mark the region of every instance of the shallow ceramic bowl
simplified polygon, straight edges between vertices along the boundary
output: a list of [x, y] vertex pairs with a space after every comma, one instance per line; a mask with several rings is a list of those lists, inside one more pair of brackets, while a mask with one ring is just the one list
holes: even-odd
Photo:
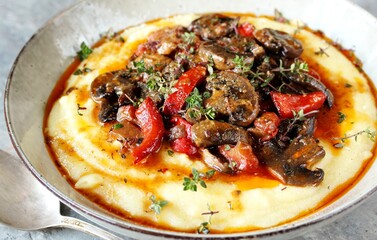
[[369, 14], [346, 0], [283, 0], [239, 0], [235, 1], [219, 0], [146, 0], [113, 0], [109, 1], [95, 0], [85, 0], [74, 6], [50, 21], [32, 37], [22, 50], [14, 64], [7, 83], [5, 97], [5, 109], [7, 125], [14, 145], [19, 155], [34, 175], [64, 203], [93, 221], [120, 234], [140, 239], [165, 238], [276, 238], [280, 239], [292, 237], [314, 227], [320, 226], [364, 199], [376, 190], [377, 180], [373, 173], [377, 171], [377, 161], [372, 166], [368, 173], [349, 191], [335, 202], [311, 215], [290, 223], [264, 230], [234, 234], [202, 235], [172, 232], [140, 226], [123, 220], [100, 208], [75, 191], [60, 174], [46, 150], [42, 128], [45, 105], [50, 93], [60, 76], [76, 55], [78, 43], [84, 42], [92, 44], [99, 39], [99, 34], [107, 31], [111, 28], [115, 31], [153, 19], [183, 13], [228, 12], [251, 12], [257, 14], [273, 15], [275, 9], [279, 9], [288, 19], [299, 19], [306, 23], [313, 29], [318, 29], [347, 48], [354, 48], [364, 64], [364, 69], [376, 84], [377, 78], [377, 69], [373, 65], [377, 60], [377, 20]]

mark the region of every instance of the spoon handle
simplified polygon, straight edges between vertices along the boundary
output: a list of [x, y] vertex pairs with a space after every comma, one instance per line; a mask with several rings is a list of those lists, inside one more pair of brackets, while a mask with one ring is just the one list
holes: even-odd
[[121, 240], [124, 238], [121, 238], [107, 231], [93, 225], [89, 223], [76, 218], [66, 216], [62, 216], [61, 219], [61, 226], [73, 229], [87, 233], [97, 237], [99, 237], [106, 240]]

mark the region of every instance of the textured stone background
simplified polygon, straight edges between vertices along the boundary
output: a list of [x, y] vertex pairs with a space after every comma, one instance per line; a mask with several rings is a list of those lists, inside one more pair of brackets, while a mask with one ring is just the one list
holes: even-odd
[[[0, 0], [0, 88], [0, 99], [3, 101], [4, 88], [9, 70], [18, 53], [27, 40], [50, 18], [62, 10], [77, 1], [74, 0]], [[329, 239], [333, 240], [354, 239], [377, 239], [377, 194], [374, 194], [359, 206], [333, 222], [317, 230], [307, 232], [304, 236], [293, 239], [295, 240], [306, 240]], [[57, 228], [37, 231], [23, 231], [15, 230], [0, 224], [0, 240], [13, 240], [17, 239], [28, 240], [40, 240], [44, 239], [65, 240], [81, 240], [96, 239], [93, 237], [73, 230]], [[3, 114], [0, 114], [0, 149], [15, 154], [8, 139]], [[377, 16], [377, 0], [351, 0], [376, 16]], [[81, 217], [66, 207], [62, 205], [62, 213], [66, 215]], [[3, 113], [3, 104], [1, 101], [0, 108], [0, 112]]]

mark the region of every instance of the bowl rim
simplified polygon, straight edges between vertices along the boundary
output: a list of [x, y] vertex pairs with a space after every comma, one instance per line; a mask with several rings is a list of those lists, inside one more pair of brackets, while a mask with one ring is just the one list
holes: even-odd
[[[32, 165], [26, 156], [15, 134], [12, 122], [10, 118], [10, 106], [9, 95], [14, 72], [25, 51], [38, 35], [42, 34], [48, 27], [74, 9], [82, 4], [90, 3], [90, 0], [81, 0], [62, 10], [47, 21], [29, 38], [19, 52], [12, 65], [7, 78], [4, 94], [4, 113], [6, 125], [11, 142], [17, 154], [29, 171], [33, 174], [35, 178], [51, 192], [58, 197], [59, 201], [76, 211], [84, 217], [89, 217], [97, 223], [106, 223], [118, 228], [151, 236], [168, 238], [193, 239], [215, 239], [219, 238], [224, 239], [264, 238], [273, 237], [285, 233], [293, 233], [309, 226], [317, 228], [320, 224], [330, 220], [335, 220], [336, 218], [360, 205], [366, 199], [372, 195], [377, 191], [377, 186], [371, 189], [365, 194], [354, 200], [340, 206], [335, 210], [330, 213], [326, 213], [309, 221], [300, 222], [298, 221], [293, 221], [280, 225], [260, 230], [243, 232], [200, 235], [193, 233], [171, 231], [154, 228], [141, 225], [128, 221], [124, 221], [99, 213], [95, 210], [82, 205], [61, 192], [42, 176]], [[367, 17], [369, 21], [377, 21], [377, 19], [372, 14], [353, 2], [346, 0], [336, 0], [343, 4], [347, 4]], [[316, 212], [322, 209], [320, 207]], [[328, 207], [327, 204], [324, 208]], [[121, 232], [115, 231], [121, 234]]]

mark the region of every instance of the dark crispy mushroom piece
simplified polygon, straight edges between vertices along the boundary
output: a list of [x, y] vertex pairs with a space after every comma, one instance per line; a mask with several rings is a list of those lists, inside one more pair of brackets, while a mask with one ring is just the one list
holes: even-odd
[[329, 88], [328, 88], [319, 80], [310, 75], [294, 73], [287, 73], [287, 76], [289, 80], [302, 86], [307, 89], [311, 91], [319, 91], [323, 92], [326, 96], [327, 103], [329, 107], [332, 107], [334, 103], [334, 96]]
[[215, 76], [217, 77], [208, 77], [206, 88], [213, 92], [210, 98], [206, 99], [204, 103], [206, 108], [211, 107], [220, 115], [227, 116], [230, 123], [245, 127], [251, 124], [257, 116], [259, 112], [259, 96], [248, 79], [241, 76], [231, 71], [222, 71]]
[[295, 58], [300, 56], [303, 52], [303, 48], [301, 42], [295, 38], [288, 34], [284, 32], [268, 28], [263, 28], [265, 29], [258, 30], [254, 32], [255, 38], [267, 49], [272, 52], [276, 54], [282, 55], [288, 58]]
[[278, 179], [285, 184], [299, 186], [304, 186], [317, 185], [323, 180], [324, 174], [322, 169], [318, 169], [311, 170], [311, 167], [325, 156], [325, 152], [323, 148], [317, 144], [317, 142], [315, 138], [311, 136], [299, 136], [294, 139], [286, 149], [283, 149], [273, 140], [262, 143], [260, 147], [256, 153], [258, 154], [258, 158], [266, 165], [271, 174], [272, 174]]
[[135, 82], [130, 79], [130, 74], [126, 71], [121, 70], [119, 71], [109, 72], [102, 74], [98, 76], [92, 81], [91, 86], [91, 96], [93, 100], [97, 102], [101, 102], [105, 98], [109, 99], [114, 97], [114, 95], [120, 96], [126, 93], [128, 96], [132, 96], [136, 86]]
[[238, 18], [231, 18], [221, 14], [209, 14], [201, 17], [193, 21], [189, 27], [189, 30], [192, 31], [201, 36], [202, 39], [207, 40], [215, 40], [226, 36], [234, 32], [236, 27], [238, 23]]
[[[132, 78], [129, 72], [121, 70], [119, 71], [110, 72], [102, 74], [95, 78], [91, 84], [91, 96], [94, 101], [100, 104], [101, 108], [99, 114], [99, 120], [102, 122], [108, 122], [116, 120], [117, 111], [120, 105], [131, 104], [135, 98], [136, 89], [137, 87], [136, 82]], [[121, 102], [117, 101], [121, 98]]]
[[237, 54], [252, 54], [257, 59], [261, 59], [265, 56], [265, 52], [264, 48], [257, 43], [254, 38], [255, 37], [245, 37], [238, 35], [233, 35], [233, 36], [220, 39], [215, 42], [218, 46], [225, 48], [228, 51]]
[[238, 127], [228, 123], [211, 120], [203, 120], [193, 125], [191, 129], [192, 139], [196, 146], [201, 147], [206, 147], [222, 145], [226, 144], [230, 144], [234, 145], [240, 142], [251, 145], [252, 139], [244, 129]]
[[117, 112], [119, 105], [118, 106], [117, 102], [111, 101], [108, 99], [103, 99], [100, 104], [100, 110], [98, 114], [98, 117], [101, 122], [110, 122], [116, 120], [117, 116]]

